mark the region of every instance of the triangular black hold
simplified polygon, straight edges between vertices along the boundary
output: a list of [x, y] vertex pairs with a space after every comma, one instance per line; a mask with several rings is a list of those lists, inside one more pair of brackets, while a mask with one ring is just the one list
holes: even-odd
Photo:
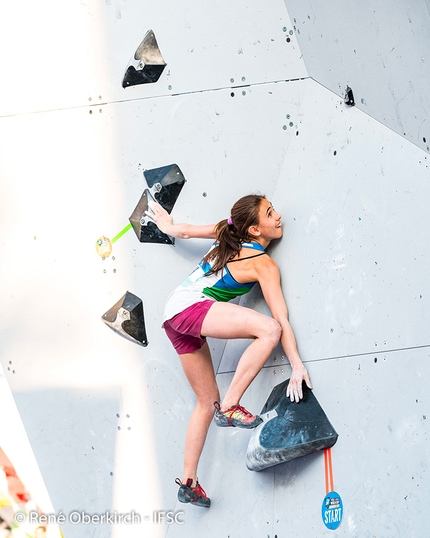
[[137, 69], [132, 65], [128, 67], [124, 76], [122, 84], [123, 88], [136, 85], [149, 83], [153, 83], [157, 82], [163, 71], [166, 65], [161, 66], [155, 65], [146, 65], [141, 69]]
[[303, 399], [298, 403], [292, 402], [286, 396], [286, 391], [289, 381], [288, 379], [274, 388], [260, 414], [264, 422], [254, 430], [247, 449], [246, 464], [249, 470], [258, 471], [321, 450], [332, 447], [336, 443], [338, 436], [313, 393], [307, 386], [303, 383]]
[[145, 212], [149, 209], [148, 201], [154, 199], [148, 189], [145, 190], [132, 214], [129, 218], [129, 220], [140, 242], [145, 243], [153, 243], [174, 244], [174, 238], [170, 237], [159, 230], [155, 223], [151, 221], [145, 216]]
[[122, 84], [123, 88], [135, 85], [157, 82], [161, 75], [166, 65], [159, 49], [158, 44], [153, 31], [149, 30], [145, 35], [128, 66], [125, 73]]
[[162, 186], [165, 186], [173, 184], [182, 184], [186, 181], [182, 173], [182, 172], [177, 164], [171, 164], [165, 166], [153, 169], [145, 170], [144, 174], [148, 187], [151, 188], [158, 183]]
[[349, 105], [350, 106], [354, 106], [355, 104], [355, 102], [353, 92], [352, 90], [348, 85], [345, 91], [345, 96], [344, 100], [345, 104]]
[[113, 330], [125, 338], [133, 342], [146, 347], [148, 344], [145, 326], [142, 300], [131, 292], [127, 291], [125, 295], [111, 308], [102, 316], [103, 322], [109, 326]]
[[158, 203], [161, 205], [170, 213], [186, 181], [182, 172], [177, 164], [170, 165], [154, 169], [144, 171], [144, 175], [148, 185], [150, 188], [154, 187], [154, 196]]
[[160, 190], [160, 192], [155, 192], [154, 196], [157, 202], [170, 214], [176, 201], [183, 187], [183, 183], [181, 184], [175, 184], [167, 185]]
[[145, 189], [140, 199], [129, 220], [140, 242], [153, 243], [174, 244], [174, 238], [163, 233], [158, 228], [145, 214], [149, 207], [148, 203], [151, 199], [156, 201], [170, 214], [179, 195], [186, 181], [178, 165], [174, 164], [158, 168], [144, 171], [145, 178], [150, 189]]

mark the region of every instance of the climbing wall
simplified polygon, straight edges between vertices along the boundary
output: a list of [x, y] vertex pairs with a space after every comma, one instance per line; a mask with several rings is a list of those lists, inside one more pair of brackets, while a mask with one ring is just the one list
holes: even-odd
[[[108, 0], [104, 3], [44, 0], [40, 3], [8, 3], [0, 23], [1, 56], [0, 65], [5, 81], [0, 102], [0, 224], [1, 361], [40, 474], [43, 507], [60, 521], [65, 538], [179, 537], [204, 535], [210, 538], [334, 536], [423, 538], [427, 530], [424, 515], [430, 499], [427, 434], [429, 353], [430, 291], [428, 281], [430, 230], [427, 206], [430, 190], [428, 111], [429, 2], [381, 1], [377, 8], [339, 2], [275, 0], [268, 9], [258, 1], [206, 2]], [[165, 196], [176, 222], [210, 223], [226, 217], [236, 198], [256, 190], [266, 194], [283, 217], [284, 237], [270, 248], [279, 265], [292, 324], [318, 400], [340, 437], [329, 453], [319, 452], [257, 472], [246, 469], [245, 460], [251, 432], [210, 428], [198, 476], [213, 502], [209, 511], [177, 503], [174, 477], [181, 476], [185, 429], [195, 401], [174, 352], [160, 327], [165, 299], [208, 249], [207, 241], [153, 240], [141, 213], [146, 198]], [[251, 411], [260, 412], [274, 386], [288, 379], [291, 370], [281, 348], [277, 349], [242, 400]], [[220, 392], [225, 393], [246, 341], [210, 341]], [[328, 519], [323, 500], [334, 490], [343, 508]], [[241, 304], [268, 312], [257, 288]], [[123, 82], [132, 65], [139, 84]], [[180, 172], [180, 183], [163, 179], [171, 170]], [[346, 87], [352, 90], [355, 106], [345, 104]]]

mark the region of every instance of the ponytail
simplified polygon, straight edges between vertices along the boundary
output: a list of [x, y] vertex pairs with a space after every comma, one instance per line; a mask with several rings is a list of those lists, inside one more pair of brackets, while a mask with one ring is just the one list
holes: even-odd
[[204, 262], [212, 262], [212, 266], [208, 274], [216, 273], [222, 269], [228, 261], [232, 260], [240, 251], [243, 243], [251, 240], [249, 233], [249, 227], [259, 223], [259, 211], [261, 202], [265, 199], [265, 195], [246, 195], [237, 201], [232, 208], [230, 217], [219, 222], [215, 227], [217, 245], [205, 256]]

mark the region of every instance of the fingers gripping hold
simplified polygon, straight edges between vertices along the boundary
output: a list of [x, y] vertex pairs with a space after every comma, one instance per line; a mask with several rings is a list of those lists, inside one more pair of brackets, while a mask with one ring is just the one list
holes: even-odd
[[292, 402], [294, 401], [298, 403], [303, 397], [303, 390], [302, 386], [304, 381], [308, 387], [308, 388], [312, 389], [312, 385], [309, 377], [305, 367], [304, 366], [298, 371], [294, 369], [293, 370], [287, 389], [286, 393], [286, 397]]

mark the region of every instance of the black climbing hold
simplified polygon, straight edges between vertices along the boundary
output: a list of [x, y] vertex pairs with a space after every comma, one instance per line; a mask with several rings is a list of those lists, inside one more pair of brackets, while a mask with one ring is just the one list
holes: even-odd
[[180, 169], [176, 164], [170, 165], [150, 170], [145, 170], [144, 175], [149, 189], [145, 189], [140, 199], [129, 220], [140, 242], [153, 243], [174, 244], [174, 238], [167, 235], [160, 231], [156, 225], [144, 214], [149, 208], [149, 201], [156, 200], [170, 214], [178, 197], [185, 183], [185, 179]]
[[161, 75], [164, 69], [165, 65], [161, 66], [155, 65], [146, 65], [141, 69], [137, 69], [133, 66], [129, 66], [126, 71], [122, 84], [124, 88], [135, 85], [143, 84], [148, 83], [153, 83], [157, 81]]
[[332, 447], [339, 437], [310, 389], [303, 385], [303, 399], [298, 403], [292, 402], [286, 396], [286, 391], [289, 381], [289, 379], [274, 387], [267, 401], [260, 414], [264, 422], [254, 430], [247, 449], [246, 464], [249, 470], [258, 471], [318, 451]]
[[135, 295], [127, 291], [125, 295], [111, 308], [102, 316], [102, 321], [118, 334], [131, 341], [140, 345], [144, 346], [148, 345], [144, 319], [143, 304], [141, 299]]
[[160, 51], [153, 31], [149, 30], [145, 35], [141, 43], [135, 53], [126, 70], [122, 83], [123, 88], [135, 85], [151, 83], [157, 82], [161, 75], [166, 65]]
[[157, 243], [174, 244], [174, 239], [160, 231], [156, 224], [150, 220], [145, 215], [145, 213], [149, 208], [148, 202], [154, 199], [148, 189], [145, 189], [137, 205], [129, 219], [130, 222], [140, 242], [147, 243]]
[[355, 104], [355, 102], [353, 92], [352, 90], [348, 85], [345, 92], [345, 96], [344, 100], [345, 104], [349, 105], [350, 106], [354, 106]]

